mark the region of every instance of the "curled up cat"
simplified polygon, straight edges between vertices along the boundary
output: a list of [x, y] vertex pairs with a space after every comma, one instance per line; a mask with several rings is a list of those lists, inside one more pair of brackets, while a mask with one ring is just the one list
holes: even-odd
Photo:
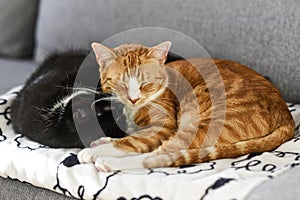
[[[50, 54], [30, 76], [12, 104], [11, 109], [11, 115], [13, 128], [16, 133], [20, 133], [34, 141], [53, 148], [82, 148], [90, 144], [90, 142], [104, 136], [116, 138], [120, 138], [126, 136], [125, 130], [127, 129], [125, 117], [123, 113], [123, 104], [117, 101], [110, 101], [111, 94], [103, 92], [99, 84], [98, 65], [90, 51], [78, 50]], [[84, 61], [87, 61], [88, 72], [84, 71], [84, 78], [89, 79], [94, 73], [96, 76], [96, 85], [89, 84], [76, 81], [77, 74], [81, 68]], [[181, 57], [169, 52], [167, 62], [183, 59]], [[96, 132], [95, 126], [101, 126], [101, 133]], [[90, 119], [96, 118], [96, 124]], [[82, 129], [79, 135], [78, 126]], [[91, 104], [86, 99], [92, 99]]]
[[126, 44], [112, 49], [97, 43], [91, 44], [99, 66], [102, 91], [116, 97], [124, 106], [124, 112], [129, 135], [119, 139], [101, 138], [93, 142], [91, 148], [86, 148], [79, 152], [78, 158], [81, 163], [94, 163], [100, 171], [108, 171], [141, 168], [169, 167], [204, 162], [217, 159], [238, 157], [249, 153], [271, 151], [294, 136], [294, 122], [288, 109], [278, 90], [266, 79], [246, 66], [233, 61], [204, 58], [196, 58], [165, 63], [172, 42], [167, 41], [152, 47], [148, 47], [137, 44]]

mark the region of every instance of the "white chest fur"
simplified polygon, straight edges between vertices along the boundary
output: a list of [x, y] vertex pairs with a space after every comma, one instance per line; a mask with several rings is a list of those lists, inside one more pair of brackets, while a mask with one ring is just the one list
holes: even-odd
[[127, 128], [128, 126], [126, 133], [129, 134], [129, 135], [133, 133], [137, 130], [138, 126], [136, 125], [134, 121], [136, 113], [137, 113], [137, 110], [132, 109], [127, 107], [124, 107], [123, 112], [126, 117]]

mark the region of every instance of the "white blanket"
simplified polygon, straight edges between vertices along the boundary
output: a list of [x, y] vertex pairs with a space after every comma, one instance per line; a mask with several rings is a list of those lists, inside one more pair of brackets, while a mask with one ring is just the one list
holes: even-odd
[[[12, 129], [10, 117], [10, 105], [20, 87], [13, 89], [0, 97], [0, 175], [3, 177], [17, 179], [21, 181], [25, 181], [37, 186], [45, 188], [70, 196], [81, 199], [117, 199], [121, 200], [132, 199], [187, 199], [191, 200], [196, 199], [201, 199], [205, 200], [214, 199], [243, 199], [259, 184], [287, 170], [300, 164], [300, 137], [297, 132], [294, 138], [282, 145], [274, 151], [261, 154], [246, 155], [235, 159], [225, 159], [177, 168], [143, 169], [124, 172], [121, 171], [105, 173], [97, 171], [93, 164], [79, 164], [76, 155], [81, 149], [52, 149], [31, 141], [19, 134], [14, 133]], [[298, 131], [300, 122], [300, 105], [296, 105], [288, 104], [295, 121]]]

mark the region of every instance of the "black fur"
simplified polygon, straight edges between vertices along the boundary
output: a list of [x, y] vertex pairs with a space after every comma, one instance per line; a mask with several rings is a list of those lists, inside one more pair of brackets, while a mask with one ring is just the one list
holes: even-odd
[[[88, 54], [88, 52], [80, 51], [73, 51], [71, 52], [54, 54], [44, 61], [30, 77], [12, 104], [11, 111], [12, 124], [15, 131], [24, 135], [33, 140], [45, 145], [56, 148], [65, 148], [78, 147], [82, 148], [90, 142], [104, 135], [97, 133], [93, 133], [93, 128], [90, 119], [96, 115], [98, 121], [105, 135], [110, 137], [117, 138], [126, 136], [126, 133], [122, 130], [126, 130], [125, 116], [123, 114], [123, 105], [119, 103], [113, 104], [109, 101], [100, 101], [94, 104], [94, 110], [91, 105], [86, 105], [85, 98], [90, 96], [96, 100], [111, 95], [102, 93], [100, 85], [97, 86], [99, 95], [91, 92], [74, 97], [67, 105], [61, 106], [54, 110], [50, 111], [56, 103], [73, 92], [74, 82], [78, 71], [82, 63]], [[85, 127], [84, 132], [84, 138], [85, 142], [82, 142], [82, 137], [79, 137], [74, 121], [75, 118], [80, 127]], [[167, 62], [181, 59], [182, 58], [174, 54], [169, 54]], [[113, 117], [113, 112], [118, 121], [116, 123]]]

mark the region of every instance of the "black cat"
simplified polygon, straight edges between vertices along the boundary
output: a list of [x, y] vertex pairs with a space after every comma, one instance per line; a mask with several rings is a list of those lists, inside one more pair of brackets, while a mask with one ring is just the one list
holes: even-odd
[[[79, 88], [75, 80], [81, 65], [85, 59], [88, 59], [89, 52], [81, 51], [72, 51], [68, 52], [55, 54], [46, 59], [29, 78], [13, 102], [11, 108], [11, 112], [12, 124], [15, 131], [22, 134], [35, 141], [53, 148], [68, 148], [77, 147], [82, 148], [88, 145], [92, 141], [104, 136], [118, 138], [126, 136], [126, 122], [123, 113], [123, 105], [119, 102], [109, 100], [110, 95], [102, 92], [99, 83], [95, 90], [81, 83]], [[173, 53], [169, 53], [167, 62], [183, 59]], [[87, 67], [96, 69], [93, 73], [98, 73], [98, 66], [93, 57], [91, 66]], [[87, 102], [86, 99], [92, 99], [94, 103]], [[97, 119], [97, 123], [92, 122], [94, 118]], [[90, 76], [87, 72], [86, 76], [87, 80]]]

